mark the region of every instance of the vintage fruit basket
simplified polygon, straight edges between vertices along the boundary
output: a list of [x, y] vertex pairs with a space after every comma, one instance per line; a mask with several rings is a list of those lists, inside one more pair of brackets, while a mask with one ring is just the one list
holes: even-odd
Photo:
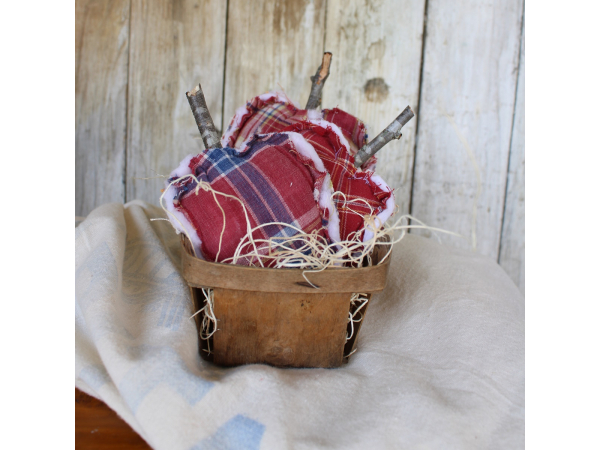
[[[222, 366], [261, 363], [284, 367], [315, 367], [332, 368], [342, 365], [356, 349], [358, 335], [372, 294], [384, 290], [390, 263], [390, 254], [379, 264], [392, 248], [388, 245], [376, 245], [372, 257], [373, 266], [358, 268], [332, 268], [319, 272], [307, 274], [315, 288], [308, 284], [299, 269], [281, 269], [259, 268], [209, 262], [195, 257], [186, 237], [182, 238], [182, 259], [183, 275], [190, 288], [195, 310], [202, 312], [195, 317], [199, 334], [200, 352], [203, 358]], [[213, 311], [216, 321], [216, 329], [210, 338], [206, 339], [201, 334], [205, 318], [208, 289], [212, 291]], [[352, 294], [365, 293], [361, 302], [351, 302]], [[388, 236], [383, 236], [383, 240], [388, 241]]]
[[188, 155], [169, 176], [160, 202], [177, 232], [182, 234], [182, 259], [183, 275], [190, 288], [202, 357], [224, 367], [258, 362], [285, 367], [337, 367], [348, 360], [357, 348], [357, 339], [371, 295], [384, 289], [389, 268], [392, 240], [383, 225], [396, 211], [393, 191], [375, 171], [376, 154], [387, 142], [401, 137], [400, 129], [415, 115], [409, 106], [384, 130], [368, 143], [365, 125], [357, 118], [337, 108], [321, 110], [321, 93], [329, 72], [332, 54], [327, 51], [312, 81], [311, 94], [303, 110], [283, 93], [273, 92], [257, 96], [238, 109], [222, 137], [214, 126], [200, 84], [186, 94], [206, 150], [197, 156]]

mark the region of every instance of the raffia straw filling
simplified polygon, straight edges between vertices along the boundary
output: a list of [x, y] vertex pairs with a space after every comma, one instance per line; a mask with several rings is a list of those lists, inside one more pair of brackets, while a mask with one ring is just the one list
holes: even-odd
[[[197, 183], [194, 193], [198, 195], [200, 188], [212, 194], [223, 215], [223, 225], [220, 235], [218, 257], [221, 247], [226, 224], [226, 215], [218, 200], [217, 196], [235, 199], [242, 206], [246, 221], [246, 234], [240, 241], [232, 257], [223, 260], [222, 263], [236, 263], [245, 259], [252, 266], [265, 267], [265, 263], [272, 268], [293, 268], [302, 269], [302, 275], [311, 286], [318, 289], [308, 278], [308, 274], [323, 271], [330, 267], [350, 266], [360, 268], [374, 265], [371, 256], [375, 245], [384, 245], [390, 248], [377, 264], [381, 264], [390, 256], [392, 246], [402, 240], [409, 229], [424, 229], [464, 237], [456, 233], [429, 226], [408, 214], [403, 215], [392, 225], [383, 225], [368, 202], [358, 199], [353, 202], [364, 202], [372, 212], [364, 217], [364, 227], [356, 232], [351, 233], [346, 240], [330, 243], [323, 237], [315, 233], [305, 233], [303, 230], [283, 222], [271, 222], [252, 227], [245, 206], [241, 200], [236, 197], [215, 190], [207, 183], [197, 179], [193, 174], [187, 174], [172, 181], [160, 197], [160, 204], [165, 213], [170, 216], [172, 225], [178, 233], [183, 232], [192, 243], [191, 233], [178, 217], [164, 205], [163, 200], [168, 191], [172, 193], [171, 186], [187, 178], [193, 178]], [[212, 289], [202, 289], [207, 303], [190, 318], [203, 312], [200, 337], [208, 342], [217, 330], [217, 322], [214, 312], [214, 294]], [[268, 239], [255, 239], [252, 233], [261, 228], [273, 225], [282, 225], [297, 230], [297, 234], [291, 237], [272, 237]], [[368, 304], [366, 294], [356, 293], [351, 295], [351, 305], [359, 304], [353, 313], [349, 311], [349, 321], [351, 331], [346, 340], [352, 339], [354, 331], [354, 323], [360, 322], [363, 316], [361, 310]], [[337, 195], [343, 199], [342, 203], [347, 210], [357, 214], [352, 208], [352, 204], [341, 191], [331, 193], [331, 202]], [[364, 231], [369, 231], [368, 237], [361, 239]], [[192, 246], [195, 256], [198, 257], [196, 247]], [[418, 225], [409, 224], [409, 220], [415, 221]], [[385, 236], [389, 236], [388, 240], [381, 240]], [[360, 311], [360, 318], [355, 318]], [[210, 354], [210, 343], [207, 350]], [[398, 236], [393, 238], [398, 231]]]

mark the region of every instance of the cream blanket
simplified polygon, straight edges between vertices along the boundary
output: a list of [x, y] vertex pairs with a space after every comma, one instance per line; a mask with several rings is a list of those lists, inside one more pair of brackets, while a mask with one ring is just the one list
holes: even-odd
[[181, 275], [179, 239], [168, 222], [148, 220], [164, 216], [159, 208], [137, 201], [126, 204], [108, 204], [94, 210], [76, 229], [76, 387], [106, 402], [155, 449], [516, 449], [524, 447], [524, 298], [508, 276], [494, 261], [471, 252], [454, 249], [411, 234], [395, 246], [387, 289], [373, 298], [359, 336], [358, 352], [340, 369], [280, 369], [258, 364], [226, 369], [201, 361], [188, 289]]

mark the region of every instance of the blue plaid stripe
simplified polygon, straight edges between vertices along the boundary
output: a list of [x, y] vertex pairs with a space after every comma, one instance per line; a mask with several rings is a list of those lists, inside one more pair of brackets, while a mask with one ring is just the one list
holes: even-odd
[[[258, 206], [249, 211], [255, 218], [258, 223], [265, 223], [278, 221], [281, 222], [290, 223], [294, 221], [294, 217], [290, 214], [287, 206], [281, 199], [278, 192], [273, 188], [269, 181], [265, 179], [261, 172], [252, 164], [247, 164], [241, 169], [230, 172], [229, 179], [232, 186], [239, 192], [240, 198], [248, 199], [246, 204]], [[282, 227], [278, 225], [274, 225], [263, 228], [267, 235], [272, 235], [278, 232]]]
[[236, 169], [241, 165], [245, 163], [245, 159], [241, 158], [236, 150], [229, 148], [216, 148], [208, 150], [205, 154], [207, 156], [200, 166], [196, 169], [196, 173], [199, 175], [206, 172], [206, 182], [213, 182], [222, 176], [227, 176], [232, 171]]
[[[258, 152], [267, 147], [284, 143], [289, 138], [284, 134], [275, 134], [264, 139], [254, 139], [249, 145], [248, 149], [241, 153], [231, 148], [214, 148], [204, 152], [205, 159], [195, 170], [198, 179], [212, 183], [222, 177], [227, 177], [228, 184], [236, 191], [238, 198], [243, 199], [248, 208], [248, 212], [252, 215], [257, 223], [281, 222], [298, 225], [286, 204], [282, 200], [280, 194], [264, 176], [258, 168], [248, 160]], [[294, 236], [297, 232], [291, 228], [278, 225], [270, 225], [262, 229], [267, 236]], [[178, 193], [178, 198], [186, 192], [193, 191], [196, 185], [195, 181], [191, 179], [181, 189]]]
[[255, 135], [253, 139], [248, 143], [248, 150], [241, 154], [246, 155], [246, 152], [250, 152], [254, 153], [262, 149], [267, 146], [280, 145], [288, 140], [288, 136], [285, 134], [276, 133], [268, 136]]

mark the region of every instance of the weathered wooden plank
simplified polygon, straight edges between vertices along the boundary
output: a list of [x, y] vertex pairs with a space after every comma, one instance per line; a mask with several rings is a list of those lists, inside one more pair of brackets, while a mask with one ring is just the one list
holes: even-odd
[[156, 2], [144, 0], [132, 0], [131, 21], [128, 117], [127, 186], [127, 200], [140, 199], [157, 204], [164, 179], [141, 180], [136, 178], [157, 176], [154, 171], [167, 176], [187, 154], [196, 153], [204, 149], [185, 94], [201, 81], [202, 86], [211, 114], [217, 125], [221, 123], [226, 11], [226, 2], [217, 0], [203, 1], [184, 0], [169, 2]]
[[124, 198], [124, 176], [126, 144], [126, 102], [128, 69], [129, 0], [100, 1], [90, 0], [76, 0], [76, 126], [75, 137], [76, 159], [76, 215], [85, 216], [94, 208], [106, 202], [122, 202]]
[[[250, 2], [245, 0], [230, 0], [229, 7], [224, 119], [227, 126], [237, 108], [243, 105], [250, 98], [275, 89], [284, 89], [289, 98], [304, 106], [309, 96], [311, 85], [310, 76], [314, 74], [322, 59], [323, 49], [325, 10], [326, 0], [287, 1], [283, 0], [259, 0]], [[329, 80], [324, 90], [329, 89]]]
[[[468, 238], [464, 240], [441, 234], [442, 241], [470, 249], [475, 245], [478, 251], [495, 259], [498, 255], [517, 76], [522, 14], [522, 0], [500, 1], [461, 0], [451, 3], [435, 0], [429, 0], [422, 86], [412, 205], [412, 214], [430, 225], [460, 233]], [[478, 178], [481, 182], [478, 199]]]
[[514, 120], [508, 174], [505, 210], [500, 248], [499, 262], [523, 293], [525, 292], [525, 81], [525, 39], [523, 34], [521, 45], [521, 51]]
[[[337, 106], [362, 119], [367, 124], [369, 137], [373, 138], [393, 121], [408, 104], [417, 112], [422, 46], [424, 0], [401, 2], [390, 0], [328, 0], [326, 35], [326, 49], [334, 54], [331, 73], [324, 90], [323, 107]], [[415, 138], [416, 120], [412, 119], [402, 130], [403, 137], [386, 145], [377, 155], [378, 160], [377, 171], [396, 192], [396, 199], [400, 213], [408, 213], [409, 208]]]

